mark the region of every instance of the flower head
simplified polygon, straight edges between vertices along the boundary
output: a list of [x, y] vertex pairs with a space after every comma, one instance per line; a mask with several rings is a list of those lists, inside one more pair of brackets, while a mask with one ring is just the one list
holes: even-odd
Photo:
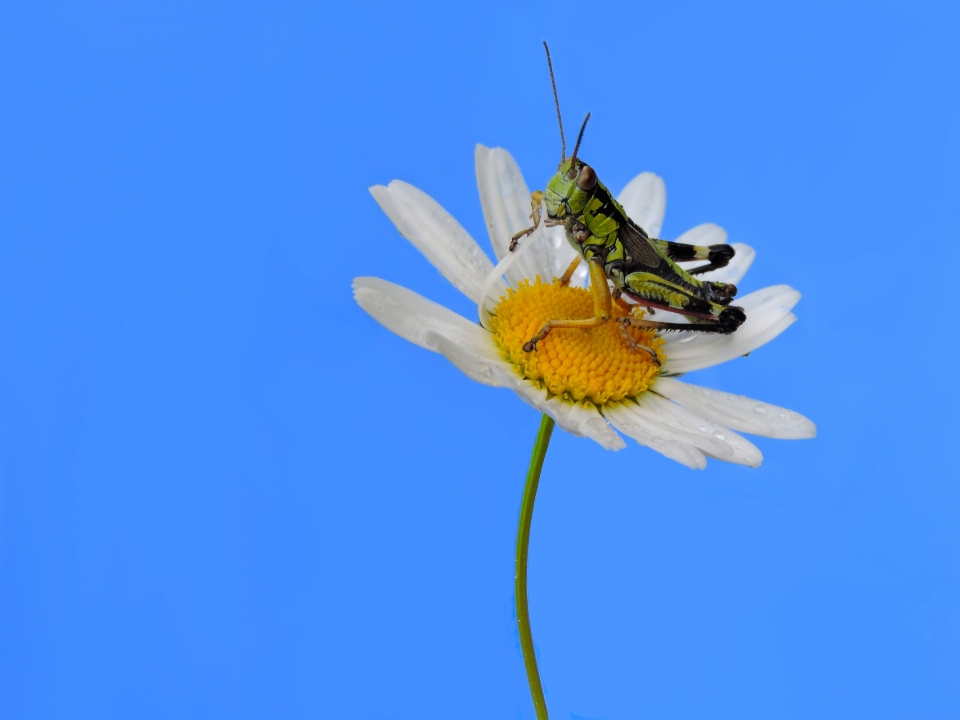
[[[534, 353], [522, 347], [548, 319], [592, 317], [592, 298], [584, 287], [585, 269], [581, 266], [568, 285], [558, 280], [575, 257], [560, 228], [541, 229], [525, 240], [521, 251], [510, 254], [507, 247], [512, 236], [529, 226], [530, 194], [517, 165], [507, 151], [477, 146], [475, 157], [480, 197], [493, 248], [501, 262], [496, 268], [466, 231], [430, 197], [400, 180], [370, 190], [402, 235], [415, 245], [451, 283], [479, 306], [480, 325], [399, 286], [377, 278], [358, 277], [353, 284], [357, 303], [388, 329], [421, 346], [442, 354], [472, 379], [493, 386], [511, 388], [527, 402], [553, 418], [561, 428], [615, 450], [626, 446], [617, 431], [689, 467], [704, 468], [707, 456], [754, 467], [762, 463], [761, 451], [735, 431], [777, 438], [813, 438], [815, 425], [798, 413], [744, 397], [687, 384], [672, 376], [718, 364], [748, 353], [773, 339], [797, 319], [791, 311], [801, 295], [785, 285], [766, 288], [736, 299], [748, 319], [730, 336], [680, 332], [658, 335], [654, 331], [613, 321], [595, 328], [555, 330], [540, 341]], [[666, 201], [663, 181], [651, 173], [641, 173], [617, 198], [629, 215], [653, 237], [659, 236]], [[716, 282], [738, 283], [754, 260], [754, 250], [738, 242], [734, 259], [725, 267], [700, 276]], [[698, 245], [723, 244], [727, 233], [714, 224], [704, 224], [685, 232], [676, 241]], [[613, 307], [613, 318], [642, 317], [645, 310], [619, 302]]]
[[[593, 316], [593, 300], [585, 288], [565, 286], [557, 279], [545, 284], [538, 279], [532, 283], [523, 279], [516, 288], [509, 288], [485, 322], [503, 358], [528, 380], [547, 389], [550, 394], [569, 400], [588, 403], [600, 407], [626, 399], [639, 397], [659, 374], [659, 366], [649, 353], [636, 351], [635, 344], [662, 351], [663, 342], [652, 329], [629, 328], [631, 346], [623, 334], [623, 328], [615, 321], [591, 329], [553, 332], [540, 341], [535, 352], [527, 352], [523, 347], [550, 318], [586, 319]], [[613, 305], [613, 321], [630, 315], [642, 316], [643, 312]]]

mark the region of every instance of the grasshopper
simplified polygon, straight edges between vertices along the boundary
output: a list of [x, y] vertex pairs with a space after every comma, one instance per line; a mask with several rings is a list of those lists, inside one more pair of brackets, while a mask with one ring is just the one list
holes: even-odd
[[[568, 243], [579, 253], [561, 278], [561, 283], [567, 285], [581, 260], [587, 263], [594, 306], [594, 317], [586, 319], [557, 319], [548, 321], [535, 336], [523, 346], [524, 352], [534, 352], [537, 344], [552, 330], [567, 328], [594, 328], [611, 321], [613, 301], [625, 296], [639, 306], [685, 315], [689, 323], [655, 321], [631, 316], [618, 318], [623, 338], [632, 349], [646, 351], [658, 362], [656, 354], [652, 349], [635, 342], [627, 331], [627, 326], [730, 334], [746, 320], [744, 309], [729, 304], [738, 291], [734, 284], [698, 280], [695, 276], [727, 265], [736, 252], [729, 244], [698, 246], [652, 238], [630, 218], [599, 179], [594, 169], [576, 156], [590, 115], [584, 120], [572, 156], [567, 156], [558, 96], [548, 47], [544, 42], [561, 133], [562, 157], [557, 172], [548, 182], [545, 190], [531, 193], [533, 226], [516, 234], [509, 245], [512, 252], [520, 239], [531, 234], [543, 221], [548, 226], [563, 225]], [[705, 259], [703, 264], [686, 271], [678, 263]], [[541, 217], [545, 205], [546, 219]]]

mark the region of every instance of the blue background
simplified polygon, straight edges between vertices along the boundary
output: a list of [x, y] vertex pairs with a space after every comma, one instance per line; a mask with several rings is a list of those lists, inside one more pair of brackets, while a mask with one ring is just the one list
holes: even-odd
[[960, 718], [960, 495], [955, 448], [958, 426], [956, 314], [960, 180], [957, 14], [945, 3], [654, 4], [492, 3], [425, 5], [347, 3], [5, 3], [0, 19], [0, 718], [532, 718], [512, 612], [513, 544], [522, 480], [539, 416], [510, 392], [473, 384], [444, 360], [388, 333], [353, 304], [352, 277], [371, 274], [403, 284], [472, 318], [475, 309], [398, 234], [366, 189], [400, 177], [431, 194], [489, 249], [473, 173], [474, 144], [507, 147], [536, 188], [553, 173], [560, 149], [541, 41], [550, 41], [568, 130], [593, 111], [582, 152], [615, 191], [644, 169], [667, 182], [666, 238], [710, 220], [759, 251], [742, 291], [782, 282], [802, 290], [798, 324], [750, 357], [692, 375], [690, 380], [797, 409], [819, 424], [813, 441], [758, 440], [766, 461], [758, 471], [716, 462], [696, 473], [633, 444], [617, 454], [558, 431], [546, 461], [531, 544], [531, 612], [552, 718]]

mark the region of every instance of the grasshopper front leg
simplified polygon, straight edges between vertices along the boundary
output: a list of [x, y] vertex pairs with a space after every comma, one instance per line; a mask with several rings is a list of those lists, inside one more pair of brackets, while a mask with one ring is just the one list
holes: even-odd
[[544, 193], [538, 190], [531, 194], [531, 206], [532, 210], [529, 217], [534, 220], [534, 225], [513, 235], [509, 247], [509, 251], [513, 252], [516, 248], [521, 238], [528, 236], [534, 232], [540, 224], [542, 216], [541, 205]]

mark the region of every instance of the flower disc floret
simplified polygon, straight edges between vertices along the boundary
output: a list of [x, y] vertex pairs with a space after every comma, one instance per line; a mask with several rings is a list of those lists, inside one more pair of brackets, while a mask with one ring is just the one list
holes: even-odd
[[[613, 321], [588, 329], [555, 329], [539, 342], [534, 352], [524, 352], [523, 345], [536, 335], [547, 321], [555, 319], [585, 319], [593, 317], [594, 309], [591, 293], [582, 288], [561, 285], [559, 280], [544, 284], [538, 276], [534, 282], [523, 281], [514, 289], [509, 289], [496, 306], [489, 324], [501, 354], [522, 376], [562, 398], [601, 406], [641, 395], [659, 374], [659, 368], [646, 351], [629, 347], [622, 334], [627, 331], [635, 343], [652, 348], [663, 363], [663, 340], [655, 335], [655, 330], [633, 327], [623, 329], [621, 324]], [[627, 316], [642, 317], [644, 311], [615, 302], [612, 311], [613, 319]]]

